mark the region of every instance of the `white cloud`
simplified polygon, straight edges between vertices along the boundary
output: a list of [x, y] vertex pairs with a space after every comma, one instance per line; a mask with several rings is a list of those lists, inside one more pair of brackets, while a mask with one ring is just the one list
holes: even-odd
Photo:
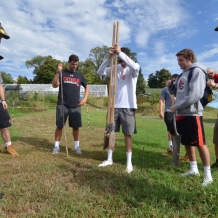
[[[1, 1], [0, 6], [1, 21], [7, 33], [11, 36], [10, 40], [2, 40], [0, 47], [1, 55], [5, 57], [1, 62], [1, 69], [11, 74], [15, 77], [23, 73], [29, 78], [33, 78], [32, 69], [25, 69], [25, 61], [32, 58], [37, 55], [45, 56], [50, 55], [63, 61], [68, 59], [68, 56], [73, 53], [77, 54], [81, 60], [85, 60], [88, 56], [91, 49], [97, 46], [111, 45], [112, 37], [112, 26], [113, 22], [120, 21], [120, 27], [119, 42], [121, 46], [128, 46], [134, 52], [136, 52], [144, 74], [146, 76], [155, 71], [164, 68], [174, 71], [180, 71], [175, 58], [175, 53], [183, 48], [192, 46], [192, 39], [200, 34], [200, 27], [193, 24], [202, 16], [199, 12], [196, 19], [194, 16], [197, 12], [205, 11], [203, 8], [197, 8], [196, 4], [192, 2], [190, 3], [184, 0], [113, 0], [86, 0], [85, 2], [80, 0], [65, 0], [61, 1], [55, 0], [50, 1], [34, 0], [11, 0], [9, 1]], [[205, 51], [199, 51], [201, 60], [210, 59], [216, 57], [216, 51], [215, 47]], [[192, 3], [196, 7], [196, 12], [191, 9]], [[211, 22], [210, 16], [207, 16], [208, 26]], [[213, 15], [211, 19], [217, 21], [217, 16]], [[212, 44], [208, 40], [205, 40], [205, 43]], [[210, 14], [217, 14], [216, 11]], [[204, 36], [200, 35], [199, 38]]]

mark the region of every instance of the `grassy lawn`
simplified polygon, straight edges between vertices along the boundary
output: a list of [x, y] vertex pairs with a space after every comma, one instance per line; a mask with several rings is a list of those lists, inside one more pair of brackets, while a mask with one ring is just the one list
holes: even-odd
[[[181, 178], [180, 174], [189, 169], [189, 163], [181, 163], [177, 169], [172, 166], [172, 157], [165, 154], [168, 146], [167, 133], [164, 121], [157, 116], [137, 116], [137, 134], [133, 135], [133, 159], [134, 171], [130, 174], [125, 173], [126, 156], [124, 142], [122, 134], [116, 134], [116, 145], [113, 158], [114, 164], [109, 167], [101, 168], [97, 167], [107, 156], [107, 152], [102, 149], [106, 110], [88, 107], [84, 106], [82, 110], [83, 114], [83, 126], [81, 130], [81, 136], [80, 145], [84, 154], [78, 156], [71, 151], [73, 147], [73, 140], [70, 127], [66, 126], [67, 142], [69, 149], [69, 155], [67, 159], [66, 154], [64, 137], [62, 137], [60, 154], [53, 156], [51, 152], [54, 141], [55, 119], [55, 109], [50, 109], [46, 111], [28, 113], [22, 116], [14, 111], [13, 125], [10, 129], [13, 144], [20, 156], [13, 158], [6, 154], [0, 153], [1, 166], [0, 171], [0, 192], [5, 194], [0, 201], [0, 217], [94, 217], [185, 217], [217, 217], [218, 211], [218, 171], [212, 171], [214, 183], [204, 189], [201, 185], [203, 178], [203, 168], [198, 154], [198, 165], [201, 176], [192, 178]], [[212, 142], [213, 129], [217, 111], [208, 108], [204, 114], [206, 138], [211, 155], [211, 162], [215, 161], [214, 146]], [[181, 146], [181, 158], [184, 154], [184, 148]], [[3, 142], [1, 138], [1, 146]]]

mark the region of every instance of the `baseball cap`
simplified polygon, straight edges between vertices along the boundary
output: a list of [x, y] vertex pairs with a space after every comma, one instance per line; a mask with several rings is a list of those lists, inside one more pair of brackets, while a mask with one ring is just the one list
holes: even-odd
[[5, 58], [0, 55], [0, 60], [4, 59]]
[[0, 34], [1, 34], [3, 38], [7, 39], [11, 38], [10, 37], [5, 31], [0, 22]]
[[218, 26], [213, 30], [218, 31]]

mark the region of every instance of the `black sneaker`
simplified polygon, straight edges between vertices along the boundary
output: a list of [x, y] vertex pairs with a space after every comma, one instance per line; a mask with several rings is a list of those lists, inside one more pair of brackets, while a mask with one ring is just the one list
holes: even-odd
[[215, 162], [212, 166], [211, 164], [211, 169], [213, 169], [218, 168], [218, 162]]

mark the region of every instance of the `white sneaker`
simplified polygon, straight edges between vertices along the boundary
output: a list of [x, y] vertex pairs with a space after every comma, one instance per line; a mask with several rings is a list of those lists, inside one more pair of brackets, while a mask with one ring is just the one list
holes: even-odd
[[79, 147], [76, 149], [74, 149], [74, 152], [79, 155], [83, 154], [82, 153], [81, 148]]
[[188, 172], [184, 173], [181, 174], [182, 177], [195, 176], [200, 176], [200, 175], [199, 171], [193, 171], [189, 170]]
[[127, 173], [131, 173], [133, 170], [133, 166], [131, 165], [126, 167], [126, 171]]
[[54, 147], [52, 151], [52, 154], [58, 154], [60, 151], [60, 149], [55, 147]]
[[203, 185], [204, 187], [210, 184], [212, 184], [213, 181], [212, 177], [205, 177], [202, 183], [202, 187]]
[[104, 161], [100, 164], [97, 166], [102, 167], [108, 166], [113, 164], [113, 161], [110, 161], [106, 160]]

